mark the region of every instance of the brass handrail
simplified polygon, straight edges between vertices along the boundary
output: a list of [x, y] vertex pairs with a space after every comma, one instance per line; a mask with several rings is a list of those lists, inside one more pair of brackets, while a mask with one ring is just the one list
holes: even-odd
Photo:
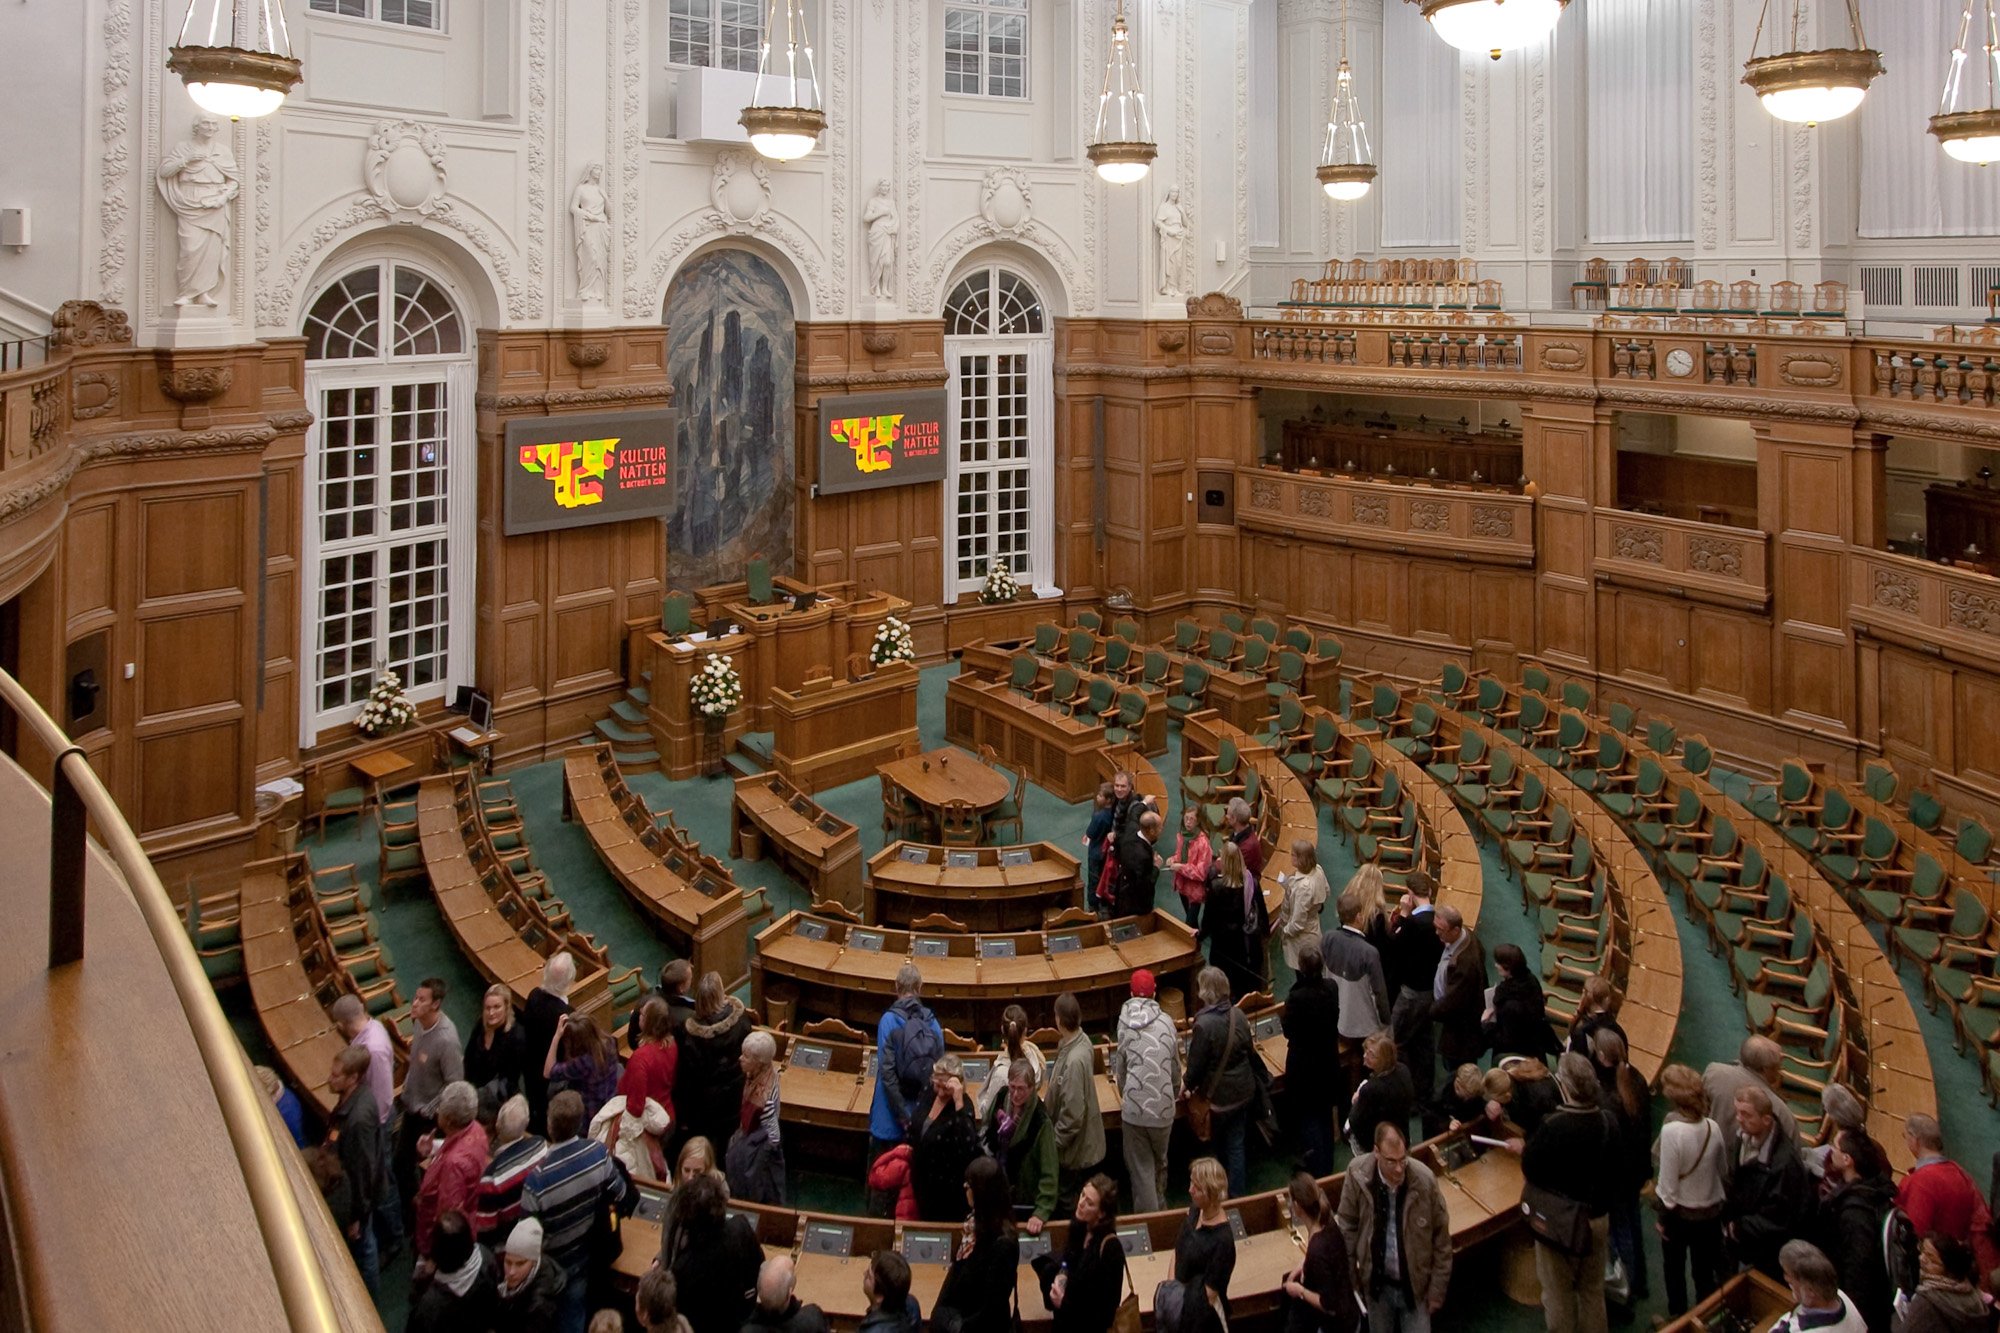
[[96, 821], [103, 843], [149, 931], [181, 1005], [218, 1102], [293, 1333], [336, 1333], [340, 1326], [301, 1211], [272, 1138], [264, 1097], [253, 1085], [249, 1066], [166, 892], [135, 834], [83, 753], [15, 678], [0, 670], [0, 699], [55, 758], [52, 785], [50, 967], [71, 966], [83, 957], [85, 813]]

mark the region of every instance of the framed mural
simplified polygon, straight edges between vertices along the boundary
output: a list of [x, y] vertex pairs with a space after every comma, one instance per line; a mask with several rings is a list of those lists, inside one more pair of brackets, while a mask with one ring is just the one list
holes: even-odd
[[668, 585], [688, 589], [741, 579], [751, 557], [761, 553], [770, 559], [774, 573], [790, 572], [793, 548], [795, 314], [787, 286], [769, 262], [748, 250], [724, 248], [697, 255], [675, 276], [667, 295], [668, 373], [674, 389], [674, 504], [668, 521]]

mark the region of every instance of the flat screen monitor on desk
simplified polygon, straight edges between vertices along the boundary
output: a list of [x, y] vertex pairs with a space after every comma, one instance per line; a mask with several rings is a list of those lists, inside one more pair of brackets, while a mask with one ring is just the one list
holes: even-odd
[[470, 726], [481, 733], [490, 732], [492, 728], [492, 699], [482, 691], [475, 690], [469, 702], [467, 715]]
[[726, 618], [717, 618], [710, 621], [706, 628], [706, 634], [709, 639], [718, 639], [730, 633], [732, 629], [732, 622]]
[[812, 591], [803, 591], [794, 595], [792, 609], [796, 611], [808, 611], [817, 603], [817, 594]]

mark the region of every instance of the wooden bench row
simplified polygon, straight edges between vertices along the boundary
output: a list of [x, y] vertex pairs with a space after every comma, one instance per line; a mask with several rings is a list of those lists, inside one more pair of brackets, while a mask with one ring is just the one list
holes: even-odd
[[739, 859], [758, 859], [761, 852], [770, 854], [809, 890], [813, 899], [835, 901], [853, 911], [862, 905], [862, 860], [857, 827], [824, 808], [778, 773], [743, 775], [734, 780], [729, 853]]
[[581, 822], [600, 862], [679, 953], [689, 961], [697, 976], [715, 970], [732, 990], [748, 978], [748, 927], [751, 916], [770, 913], [763, 887], [747, 897], [724, 864], [701, 853], [698, 846], [672, 823], [662, 826], [639, 795], [627, 788], [608, 743], [572, 749], [565, 754], [565, 819]]
[[[371, 996], [354, 975], [355, 968], [337, 961], [344, 942], [355, 965], [366, 951], [382, 959], [359, 907], [358, 891], [352, 889], [323, 896], [306, 855], [249, 863], [241, 880], [241, 935], [246, 977], [259, 1022], [286, 1078], [327, 1113], [336, 1103], [327, 1083], [332, 1061], [348, 1044], [331, 1019], [330, 1007], [345, 994], [368, 1000]], [[385, 1018], [396, 1054], [395, 1085], [400, 1086], [407, 1061], [407, 1038], [392, 1010]], [[380, 985], [394, 985], [382, 967]], [[347, 915], [329, 917], [329, 909]]]
[[1161, 984], [1191, 993], [1194, 973], [1205, 963], [1190, 927], [1164, 912], [1042, 931], [984, 934], [904, 931], [797, 911], [785, 915], [757, 935], [751, 964], [753, 1002], [772, 1024], [831, 1018], [870, 1028], [895, 998], [895, 975], [905, 963], [914, 963], [922, 974], [924, 1000], [943, 1024], [964, 1033], [998, 1033], [1003, 1009], [1014, 1002], [1040, 1014], [1064, 991], [1077, 995], [1087, 1028], [1108, 1031], [1128, 994], [1133, 971], [1151, 969]]
[[[1001, 847], [963, 848], [895, 840], [870, 860], [862, 918], [875, 924], [898, 927], [930, 925], [961, 931], [1003, 932], [1041, 928], [1050, 915], [1079, 904], [1078, 859], [1049, 842]], [[925, 921], [936, 916], [949, 917], [949, 924]]]

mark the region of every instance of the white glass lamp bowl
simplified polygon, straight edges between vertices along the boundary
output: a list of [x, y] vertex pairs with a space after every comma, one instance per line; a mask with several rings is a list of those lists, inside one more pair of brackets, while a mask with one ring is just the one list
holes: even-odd
[[1421, 11], [1438, 35], [1450, 45], [1462, 51], [1485, 54], [1497, 60], [1504, 51], [1522, 48], [1544, 38], [1559, 21], [1568, 0], [1422, 0]]

